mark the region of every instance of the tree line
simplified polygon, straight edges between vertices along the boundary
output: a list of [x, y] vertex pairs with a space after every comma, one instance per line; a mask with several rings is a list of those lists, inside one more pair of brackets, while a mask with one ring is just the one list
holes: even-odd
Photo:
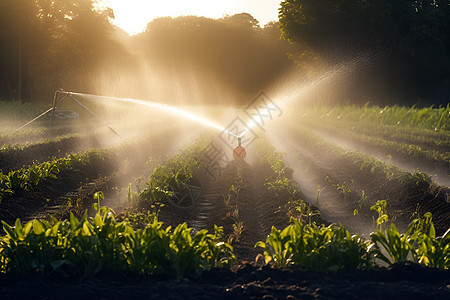
[[[56, 89], [115, 96], [135, 97], [152, 99], [156, 95], [164, 101], [177, 96], [173, 91], [183, 94], [183, 89], [195, 89], [206, 102], [214, 103], [217, 97], [227, 98], [217, 93], [230, 90], [230, 99], [246, 101], [293, 65], [286, 55], [290, 47], [289, 43], [280, 39], [281, 32], [275, 22], [262, 27], [256, 19], [245, 13], [214, 19], [192, 16], [158, 18], [150, 22], [143, 33], [131, 37], [110, 23], [115, 14], [111, 9], [98, 7], [95, 0], [3, 0], [0, 4], [0, 99], [31, 101], [49, 101]], [[167, 94], [155, 93], [164, 88]]]
[[158, 18], [150, 22], [143, 33], [131, 37], [111, 23], [115, 13], [110, 9], [98, 6], [97, 0], [1, 0], [0, 5], [0, 99], [39, 102], [50, 101], [55, 90], [60, 88], [73, 91], [106, 95], [153, 99], [166, 102], [179, 98], [217, 104], [243, 104], [295, 68], [295, 80], [300, 82], [320, 77], [323, 72], [356, 61], [361, 61], [350, 74], [330, 84], [329, 92], [313, 101], [328, 101], [343, 100], [354, 103], [404, 103], [413, 104], [418, 102], [447, 103], [450, 95], [450, 0], [281, 0], [279, 11], [279, 22], [262, 25], [249, 14], [243, 13], [216, 19], [192, 16]]
[[376, 101], [407, 103], [412, 104], [422, 101], [445, 104], [450, 101], [450, 0], [285, 0], [280, 3], [279, 19], [284, 38], [298, 44], [295, 58], [299, 66], [320, 70], [320, 66], [331, 66], [360, 57], [366, 57], [364, 66], [360, 66], [354, 77], [347, 82], [347, 97], [354, 99], [372, 98]]

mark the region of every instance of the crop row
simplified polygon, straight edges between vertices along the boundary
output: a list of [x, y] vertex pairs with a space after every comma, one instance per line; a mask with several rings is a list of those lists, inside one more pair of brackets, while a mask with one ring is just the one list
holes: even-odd
[[98, 164], [104, 160], [104, 155], [106, 151], [93, 149], [95, 150], [89, 150], [80, 155], [74, 154], [70, 154], [66, 157], [58, 159], [54, 158], [50, 161], [45, 162], [38, 164], [35, 163], [28, 167], [24, 167], [20, 169], [8, 172], [7, 174], [0, 173], [0, 199], [11, 196], [20, 192], [28, 192], [40, 185], [43, 181], [51, 179], [57, 179], [57, 174], [63, 171], [81, 169], [89, 165]]
[[444, 152], [450, 148], [450, 133], [448, 130], [444, 131], [438, 131], [420, 128], [412, 128], [408, 126], [392, 125], [378, 124], [380, 125], [374, 126], [369, 124], [365, 124], [364, 121], [356, 122], [357, 121], [351, 122], [338, 119], [321, 119], [320, 124], [330, 128], [338, 127], [343, 130], [354, 132], [363, 135], [383, 138], [385, 140], [401, 142], [403, 143], [416, 145], [427, 150], [436, 150]]
[[364, 107], [348, 106], [321, 107], [309, 108], [306, 112], [302, 112], [304, 116], [313, 115], [319, 118], [327, 119], [331, 119], [351, 122], [355, 124], [364, 124], [376, 129], [378, 126], [393, 125], [399, 128], [404, 128], [414, 132], [421, 129], [444, 132], [450, 130], [450, 104], [445, 107], [434, 108], [433, 106], [424, 108], [393, 106], [377, 107], [379, 106], [369, 106], [368, 102]]
[[24, 165], [46, 161], [53, 157], [60, 158], [69, 154], [84, 151], [88, 148], [98, 147], [106, 143], [106, 137], [101, 137], [99, 132], [95, 132], [88, 134], [70, 134], [57, 137], [53, 139], [48, 139], [34, 144], [16, 145], [17, 146], [6, 145], [0, 149], [0, 171], [7, 172], [19, 168]]
[[146, 187], [140, 193], [140, 198], [151, 203], [161, 202], [169, 200], [174, 203], [181, 204], [183, 197], [186, 193], [187, 186], [190, 184], [195, 172], [200, 168], [200, 162], [197, 158], [200, 156], [200, 151], [206, 147], [205, 140], [200, 139], [179, 154], [177, 154], [167, 160], [164, 164], [157, 167], [150, 176], [149, 180], [145, 182]]
[[366, 241], [358, 235], [352, 235], [341, 225], [332, 224], [328, 226], [302, 223], [295, 219], [290, 220], [292, 224], [280, 231], [274, 227], [266, 242], [260, 242], [256, 245], [263, 248], [266, 262], [281, 267], [289, 267], [302, 270], [330, 272], [345, 269], [349, 270], [360, 269], [372, 269], [376, 267], [376, 258], [388, 264], [403, 263], [409, 261], [440, 269], [450, 269], [450, 229], [442, 236], [437, 237], [432, 220], [431, 214], [427, 213], [422, 217], [413, 220], [409, 225], [406, 233], [401, 234], [393, 224], [387, 229], [378, 229], [370, 235], [370, 240]]
[[44, 220], [33, 220], [22, 226], [18, 219], [13, 227], [3, 223], [6, 236], [2, 237], [0, 246], [1, 264], [0, 268], [4, 272], [12, 272], [22, 275], [37, 273], [47, 276], [57, 274], [68, 277], [83, 278], [91, 278], [102, 272], [132, 272], [148, 275], [157, 275], [179, 279], [186, 276], [191, 277], [198, 277], [203, 271], [226, 265], [234, 259], [230, 246], [221, 241], [222, 230], [216, 226], [215, 234], [210, 234], [205, 229], [192, 236], [190, 228], [185, 224], [181, 224], [171, 231], [171, 227], [164, 229], [161, 223], [155, 219], [143, 229], [134, 230], [127, 221], [117, 221], [114, 217], [111, 210], [105, 207], [100, 207], [97, 202], [97, 214], [92, 218], [88, 218], [86, 212], [80, 220], [71, 213], [69, 220], [59, 220], [53, 219], [49, 222]]
[[[126, 221], [117, 221], [111, 209], [100, 206], [101, 193], [97, 195], [99, 202], [94, 205], [97, 210], [95, 217], [88, 218], [86, 212], [80, 220], [71, 214], [69, 220], [34, 220], [22, 225], [18, 218], [13, 227], [3, 222], [3, 228], [7, 234], [0, 239], [0, 271], [8, 273], [12, 273], [24, 276], [37, 273], [43, 276], [58, 275], [73, 278], [91, 278], [105, 272], [127, 272], [180, 279], [184, 277], [195, 278], [214, 267], [228, 267], [235, 259], [232, 246], [222, 241], [222, 228], [216, 227], [213, 235], [203, 229], [194, 235], [185, 223], [177, 226], [173, 231], [170, 227], [164, 229], [156, 218], [142, 229], [135, 229]], [[450, 269], [450, 229], [441, 237], [436, 236], [430, 213], [423, 217], [413, 220], [404, 234], [400, 233], [393, 224], [387, 229], [379, 229], [371, 234], [370, 240], [366, 241], [356, 235], [352, 235], [341, 225], [318, 225], [314, 223], [304, 223], [292, 217], [290, 225], [280, 231], [272, 226], [272, 231], [265, 242], [260, 241], [255, 245], [263, 248], [266, 263], [281, 267], [326, 272], [333, 272], [338, 270], [373, 269], [377, 268], [376, 259], [381, 260], [389, 264], [411, 261], [431, 267], [442, 269]]]
[[163, 147], [164, 143], [160, 143], [157, 136], [152, 136], [146, 139], [128, 140], [124, 143], [108, 148], [95, 149], [88, 150], [81, 154], [70, 154], [62, 158], [53, 158], [49, 161], [41, 163], [34, 163], [30, 166], [25, 166], [19, 169], [11, 171], [5, 174], [0, 171], [0, 198], [10, 197], [15, 194], [28, 192], [41, 185], [45, 182], [49, 182], [57, 179], [59, 172], [72, 173], [81, 173], [84, 179], [91, 174], [98, 175], [118, 167], [122, 163], [134, 164], [127, 167], [130, 168], [142, 166], [148, 159], [148, 148]]
[[320, 155], [325, 164], [329, 163], [335, 160], [341, 160], [343, 165], [348, 165], [354, 172], [348, 172], [352, 174], [357, 174], [363, 171], [368, 171], [374, 175], [379, 176], [387, 180], [393, 180], [400, 184], [412, 183], [416, 186], [421, 186], [428, 187], [431, 182], [431, 178], [426, 174], [418, 172], [413, 174], [402, 169], [383, 162], [377, 159], [372, 156], [368, 156], [355, 151], [349, 151], [337, 145], [322, 138], [310, 131], [298, 127], [294, 128], [297, 138], [302, 141], [302, 144], [306, 145], [306, 150], [313, 153], [316, 149], [320, 149]]
[[134, 223], [141, 225], [155, 216], [159, 214], [159, 210], [168, 204], [183, 207], [193, 206], [193, 200], [191, 196], [190, 191], [192, 180], [199, 172], [201, 166], [200, 157], [209, 140], [206, 136], [202, 136], [193, 143], [178, 154], [165, 158], [155, 165], [153, 161], [148, 161], [147, 164], [153, 163], [153, 170], [148, 178], [140, 177], [135, 180], [135, 190], [132, 189], [130, 184], [127, 191], [127, 199], [128, 207], [124, 214], [124, 216]]
[[316, 184], [321, 186], [317, 191], [320, 195], [320, 190], [327, 186], [331, 187], [341, 194], [344, 201], [342, 209], [352, 206], [352, 210], [356, 209], [364, 211], [367, 216], [368, 207], [378, 200], [384, 199], [388, 201], [390, 211], [395, 213], [405, 222], [409, 222], [408, 218], [418, 209], [424, 213], [422, 206], [427, 206], [432, 213], [437, 215], [436, 221], [440, 233], [447, 228], [446, 212], [439, 216], [441, 206], [446, 204], [445, 194], [441, 192], [443, 188], [433, 183], [429, 175], [419, 172], [411, 173], [370, 156], [353, 151], [349, 151], [323, 139], [311, 132], [297, 127], [286, 131], [289, 136], [295, 135], [298, 139], [294, 146], [297, 150], [294, 156], [301, 162], [303, 176], [314, 178]]
[[320, 216], [320, 212], [313, 206], [309, 203], [304, 201], [304, 196], [299, 185], [293, 179], [293, 169], [287, 166], [283, 160], [284, 154], [276, 151], [276, 149], [265, 141], [265, 144], [258, 148], [263, 150], [259, 153], [260, 159], [260, 163], [270, 166], [273, 174], [265, 179], [265, 186], [276, 198], [279, 209], [286, 213], [289, 218], [294, 218], [303, 222], [312, 223], [310, 222], [318, 220], [317, 216]]
[[61, 136], [65, 136], [78, 133], [82, 134], [84, 131], [77, 132], [72, 125], [63, 126], [59, 125], [61, 126], [53, 127], [44, 126], [36, 127], [26, 128], [16, 132], [9, 132], [0, 134], [0, 143], [1, 149], [6, 148], [20, 147], [21, 144], [25, 146], [36, 143], [41, 143]]
[[450, 152], [441, 152], [433, 150], [425, 150], [416, 145], [387, 140], [381, 137], [361, 135], [350, 131], [344, 131], [340, 128], [335, 127], [327, 127], [317, 124], [307, 124], [307, 128], [317, 128], [320, 130], [326, 130], [326, 133], [334, 137], [344, 138], [344, 141], [349, 141], [358, 145], [373, 154], [383, 153], [388, 157], [395, 157], [410, 164], [413, 162], [422, 169], [435, 169], [437, 168], [443, 170], [443, 173], [448, 172], [450, 168]]
[[305, 123], [310, 125], [319, 126], [324, 129], [338, 128], [347, 134], [352, 133], [377, 138], [381, 138], [387, 141], [392, 141], [400, 143], [411, 144], [426, 150], [433, 150], [441, 152], [448, 152], [450, 148], [450, 131], [438, 131], [416, 128], [413, 129], [409, 127], [380, 124], [376, 126], [364, 123], [364, 121], [348, 121], [337, 119], [320, 118], [320, 122], [317, 122], [318, 117], [314, 115], [307, 115], [309, 116], [304, 116], [298, 121], [301, 123]]

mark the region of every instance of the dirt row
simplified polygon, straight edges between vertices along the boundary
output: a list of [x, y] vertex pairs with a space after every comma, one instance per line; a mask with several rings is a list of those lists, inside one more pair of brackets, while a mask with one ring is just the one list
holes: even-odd
[[401, 265], [396, 264], [388, 268], [374, 271], [342, 271], [332, 274], [325, 274], [309, 272], [295, 272], [288, 270], [281, 270], [268, 267], [259, 267], [245, 263], [236, 266], [233, 270], [216, 269], [205, 273], [199, 279], [193, 280], [174, 281], [121, 274], [101, 274], [94, 280], [75, 282], [63, 279], [46, 279], [39, 277], [23, 279], [0, 275], [0, 292], [3, 299], [74, 299], [172, 299], [309, 299], [325, 300], [338, 299], [348, 300], [357, 299], [396, 299], [445, 300], [450, 298], [450, 271], [442, 271], [413, 264]]
[[[331, 222], [340, 222], [352, 232], [366, 234], [374, 230], [373, 220], [378, 215], [369, 209], [377, 200], [387, 200], [388, 206], [388, 212], [395, 224], [404, 229], [410, 221], [414, 211], [422, 214], [428, 211], [433, 213], [433, 220], [441, 235], [450, 227], [450, 203], [446, 202], [448, 195], [445, 188], [434, 186], [416, 186], [409, 184], [401, 184], [396, 180], [388, 180], [383, 176], [378, 176], [366, 169], [362, 170], [351, 161], [338, 153], [330, 152], [311, 143], [306, 143], [299, 134], [296, 128], [290, 128], [284, 125], [283, 130], [279, 130], [274, 134], [270, 135], [272, 144], [276, 145], [278, 150], [286, 153], [286, 163], [294, 169], [294, 178], [300, 185], [309, 202], [316, 204], [321, 210], [323, 217]], [[316, 203], [318, 191], [320, 195], [319, 203]], [[354, 216], [355, 208], [360, 213]]]
[[[257, 255], [262, 253], [262, 249], [255, 249], [255, 244], [259, 241], [265, 241], [272, 227], [283, 228], [289, 224], [289, 218], [284, 210], [279, 208], [286, 204], [286, 199], [281, 199], [269, 191], [265, 185], [265, 179], [272, 175], [273, 171], [266, 165], [250, 165], [244, 161], [232, 161], [222, 171], [221, 175], [213, 178], [201, 169], [193, 180], [201, 187], [201, 195], [192, 207], [182, 208], [168, 204], [160, 212], [159, 219], [169, 225], [175, 226], [181, 222], [185, 222], [196, 231], [203, 229], [214, 230], [214, 225], [224, 227], [224, 240], [230, 243], [234, 248], [234, 252], [240, 261], [254, 261]], [[229, 193], [233, 197], [227, 205], [226, 198]], [[234, 192], [229, 192], [232, 185], [238, 190]], [[234, 226], [241, 226], [241, 229], [234, 229]]]
[[[156, 163], [165, 159], [165, 156], [178, 151], [179, 142], [176, 138], [170, 139], [165, 138], [166, 132], [150, 133], [146, 137], [142, 137], [142, 142], [128, 140], [122, 141], [122, 148], [116, 148], [110, 151], [107, 160], [97, 160], [80, 169], [70, 170], [63, 170], [57, 174], [57, 179], [46, 179], [37, 187], [28, 192], [19, 192], [10, 197], [5, 197], [0, 204], [0, 219], [11, 224], [18, 218], [24, 221], [36, 218], [41, 218], [51, 214], [62, 217], [68, 209], [68, 202], [71, 206], [78, 205], [78, 211], [91, 208], [94, 192], [101, 191], [107, 193], [115, 187], [126, 187], [137, 176], [148, 173], [147, 169], [152, 167], [146, 163], [151, 159]], [[175, 130], [173, 136], [177, 135]], [[104, 205], [108, 205], [107, 201]]]
[[[377, 145], [363, 139], [359, 139], [357, 135], [355, 135], [351, 132], [349, 133], [340, 128], [326, 124], [308, 123], [299, 123], [303, 127], [307, 128], [322, 137], [343, 147], [358, 151], [367, 155], [372, 155], [385, 162], [408, 170], [411, 172], [420, 171], [429, 174], [439, 184], [448, 187], [450, 184], [450, 162], [442, 159], [438, 160], [426, 157], [417, 157], [412, 154], [408, 154], [400, 152], [393, 148], [388, 148], [383, 145]], [[442, 148], [434, 146], [430, 151], [443, 151], [440, 153], [450, 153], [450, 148]]]
[[17, 147], [8, 149], [3, 149], [0, 153], [0, 170], [5, 174], [10, 171], [19, 169], [24, 166], [34, 163], [39, 163], [50, 160], [54, 157], [57, 158], [61, 158], [71, 153], [77, 154], [93, 148], [107, 147], [117, 142], [117, 137], [110, 133], [106, 135], [103, 133], [102, 135], [70, 136], [58, 138], [58, 139], [40, 143], [33, 144], [22, 148]]
[[[177, 207], [168, 205], [160, 212], [159, 219], [169, 225], [176, 225], [184, 221], [195, 230], [206, 229], [211, 230], [214, 224], [224, 226], [226, 239], [230, 238], [236, 254], [241, 262], [235, 265], [232, 270], [216, 269], [205, 273], [199, 279], [185, 279], [178, 282], [164, 279], [143, 277], [131, 274], [100, 274], [93, 280], [76, 282], [62, 278], [16, 278], [11, 275], [0, 275], [0, 292], [2, 299], [28, 299], [32, 294], [34, 299], [71, 299], [88, 298], [117, 299], [181, 299], [339, 299], [448, 299], [450, 295], [450, 271], [441, 271], [416, 265], [394, 265], [386, 269], [370, 271], [342, 271], [331, 274], [325, 274], [310, 272], [295, 272], [291, 270], [281, 270], [262, 265], [262, 261], [253, 262], [261, 250], [253, 248], [256, 242], [265, 239], [272, 225], [281, 228], [287, 225], [288, 217], [280, 208], [284, 203], [269, 191], [264, 184], [266, 179], [272, 175], [270, 167], [256, 163], [252, 164], [231, 162], [218, 177], [212, 178], [204, 172], [198, 172], [192, 184], [201, 188], [201, 195], [193, 207]], [[80, 187], [79, 180], [83, 177], [78, 175], [71, 181], [73, 173], [59, 181], [60, 186], [53, 186], [55, 193], [62, 194]], [[225, 205], [225, 199], [232, 184], [240, 188], [238, 197], [233, 198], [239, 212], [237, 216], [230, 215], [230, 206]], [[155, 141], [154, 146], [146, 152], [167, 154], [171, 144], [175, 139], [162, 139]], [[305, 172], [299, 172], [305, 165], [291, 164], [289, 154], [285, 162], [295, 169], [294, 175], [314, 174], [315, 169]], [[331, 216], [338, 216], [344, 222], [351, 217], [338, 213], [338, 205], [324, 210]], [[292, 140], [286, 149], [294, 153], [302, 147], [300, 141]], [[236, 221], [242, 221], [243, 229], [238, 239], [232, 228]], [[101, 171], [102, 176], [112, 176], [106, 185], [114, 181], [116, 168]], [[321, 166], [321, 170], [340, 169], [334, 166]], [[297, 180], [302, 189], [307, 190], [305, 182]], [[326, 202], [320, 202], [322, 208], [326, 208]], [[131, 156], [141, 152], [136, 149]], [[325, 199], [325, 191], [320, 199]], [[22, 212], [30, 213], [31, 209]], [[317, 160], [311, 166], [317, 165]]]

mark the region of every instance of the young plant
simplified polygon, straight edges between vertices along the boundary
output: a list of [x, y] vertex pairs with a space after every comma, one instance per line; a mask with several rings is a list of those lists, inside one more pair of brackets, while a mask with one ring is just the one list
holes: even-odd
[[367, 250], [367, 244], [357, 235], [352, 236], [342, 225], [319, 226], [315, 224], [304, 224], [294, 219], [291, 219], [291, 224], [281, 231], [273, 227], [271, 233], [268, 237], [265, 243], [260, 240], [255, 246], [264, 248], [264, 254], [266, 262], [282, 267], [289, 267], [305, 269], [311, 271], [332, 272], [343, 269], [361, 269], [373, 267], [373, 262], [372, 257]]
[[244, 230], [244, 225], [243, 221], [241, 221], [235, 220], [235, 222], [232, 227], [233, 229], [232, 233], [229, 236], [227, 241], [229, 244], [238, 243], [239, 243], [241, 237]]
[[[198, 277], [201, 273], [214, 267], [225, 267], [235, 259], [231, 246], [222, 241], [222, 229], [216, 226], [213, 235], [203, 230], [194, 235], [185, 223], [178, 226], [172, 232], [170, 227], [163, 230], [162, 223], [155, 219], [143, 229], [134, 230], [127, 221], [117, 221], [112, 210], [106, 207], [100, 207], [98, 201], [95, 205], [97, 212], [94, 218], [88, 218], [86, 211], [80, 221], [71, 212], [69, 220], [60, 221], [53, 218], [51, 222], [43, 220], [32, 220], [22, 227], [20, 220], [16, 220], [14, 228], [3, 222], [3, 228], [7, 234], [0, 239], [0, 270], [16, 273], [22, 276], [37, 273], [47, 276], [55, 273], [74, 278], [92, 278], [103, 272], [112, 271], [116, 272], [131, 271], [148, 275], [160, 275], [176, 279], [184, 277]], [[98, 193], [97, 200], [102, 199], [102, 194]]]
[[[433, 223], [431, 213], [427, 212], [423, 218], [415, 218], [409, 225], [405, 234], [400, 234], [393, 223], [390, 228], [383, 232], [379, 230], [371, 234], [371, 239], [372, 243], [369, 247], [374, 256], [389, 264], [398, 263], [403, 263], [410, 260], [431, 267], [446, 269], [450, 269], [450, 229], [441, 237], [436, 237]], [[383, 254], [380, 245], [384, 248], [388, 255]]]
[[377, 212], [378, 213], [378, 217], [376, 221], [376, 223], [379, 231], [380, 230], [381, 232], [384, 223], [386, 223], [389, 219], [389, 218], [386, 211], [386, 207], [387, 203], [386, 200], [379, 200], [369, 209]]
[[312, 206], [304, 201], [300, 199], [299, 199], [288, 202], [285, 206], [286, 211], [287, 209], [287, 215], [289, 218], [293, 218], [303, 223], [310, 224], [314, 223], [313, 222], [314, 217], [319, 216], [320, 216], [320, 211], [318, 210], [313, 210]]
[[[389, 228], [384, 231], [378, 230], [370, 235], [372, 243], [369, 249], [373, 253], [374, 257], [379, 259], [389, 264], [398, 263], [403, 263], [409, 260], [409, 256], [415, 262], [417, 262], [417, 257], [414, 248], [414, 244], [418, 234], [412, 234], [412, 228], [409, 228], [405, 234], [400, 234], [400, 233], [392, 222], [390, 229]], [[380, 248], [379, 245], [382, 245], [388, 255], [387, 257]]]
[[180, 201], [188, 185], [193, 177], [193, 173], [198, 169], [200, 164], [194, 157], [195, 155], [188, 151], [180, 155], [176, 155], [167, 161], [165, 165], [157, 167], [151, 176], [149, 181], [146, 183], [147, 187], [140, 193], [140, 197], [145, 200], [152, 202], [150, 203], [169, 201], [176, 203]]
[[430, 267], [442, 269], [450, 269], [450, 228], [443, 236], [439, 237], [435, 237], [435, 233], [430, 231], [430, 234], [423, 234], [419, 236], [418, 241], [418, 245], [417, 254], [419, 263]]
[[432, 219], [431, 212], [425, 213], [423, 218], [416, 218], [410, 224], [418, 234], [417, 243], [418, 246], [416, 250], [419, 263], [431, 267], [442, 269], [450, 269], [450, 229], [446, 231], [443, 236], [437, 237]]

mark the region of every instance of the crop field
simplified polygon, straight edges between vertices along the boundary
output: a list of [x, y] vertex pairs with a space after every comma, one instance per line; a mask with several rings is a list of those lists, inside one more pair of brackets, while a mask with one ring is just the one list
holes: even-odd
[[[82, 110], [75, 110], [78, 118], [53, 120], [47, 116], [20, 130], [14, 130], [43, 111], [42, 107], [25, 107], [1, 102], [1, 116], [5, 123], [0, 133], [0, 216], [3, 226], [0, 243], [0, 266], [3, 295], [21, 297], [22, 278], [39, 277], [37, 284], [45, 286], [50, 297], [59, 295], [57, 289], [45, 280], [57, 278], [74, 292], [73, 296], [93, 295], [101, 289], [85, 282], [94, 279], [111, 286], [123, 279], [129, 286], [163, 297], [161, 290], [172, 289], [179, 294], [194, 298], [207, 298], [220, 292], [225, 297], [247, 298], [250, 294], [259, 297], [269, 294], [351, 299], [381, 288], [388, 298], [399, 292], [416, 297], [443, 299], [449, 296], [450, 242], [450, 107], [379, 107], [375, 106], [309, 107], [292, 109], [262, 128], [255, 126], [243, 136], [246, 158], [233, 157], [233, 150], [238, 144], [237, 137], [206, 123], [207, 117], [195, 118], [191, 116], [213, 116], [214, 124], [225, 124], [240, 112], [235, 109], [190, 110], [190, 116], [174, 118], [174, 111], [161, 112], [138, 107], [124, 111], [128, 104], [111, 105], [107, 110], [102, 104], [93, 104], [95, 113], [102, 116], [103, 124]], [[335, 292], [332, 282], [338, 278], [348, 284], [351, 290]], [[117, 285], [113, 299], [128, 295], [125, 288]], [[212, 283], [213, 278], [221, 278], [222, 286]], [[83, 282], [84, 288], [76, 287], [75, 282]], [[144, 282], [158, 278], [150, 286]], [[359, 289], [359, 293], [353, 295], [351, 289]]]

